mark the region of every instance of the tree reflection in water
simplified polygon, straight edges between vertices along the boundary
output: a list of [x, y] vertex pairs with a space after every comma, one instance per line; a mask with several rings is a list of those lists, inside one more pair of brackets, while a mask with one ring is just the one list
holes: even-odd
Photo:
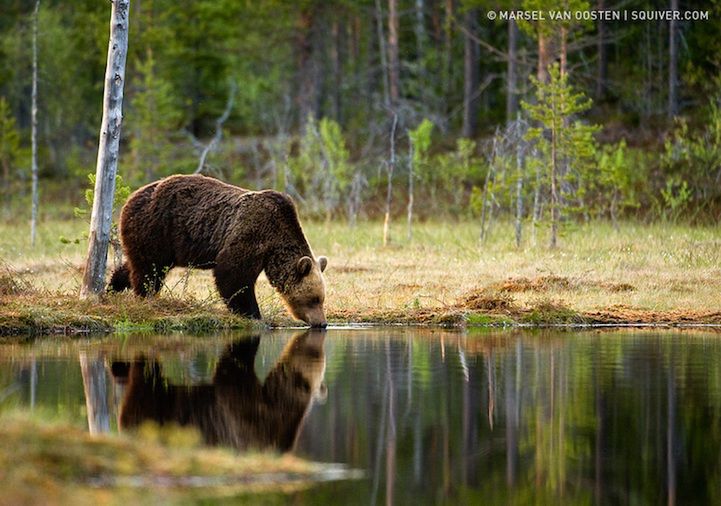
[[[119, 342], [68, 344], [64, 350], [55, 342], [0, 348], [0, 405], [50, 414], [89, 417], [90, 426], [107, 427], [103, 413], [110, 413], [110, 431], [115, 430], [117, 414], [122, 429], [149, 420], [198, 426], [209, 443], [293, 451], [313, 461], [342, 463], [366, 471], [367, 480], [329, 484], [307, 490], [295, 498], [298, 504], [334, 503], [341, 496], [353, 503], [576, 504], [721, 504], [721, 337], [709, 332], [578, 332], [574, 331], [458, 333], [432, 329], [375, 328], [304, 333], [290, 337], [281, 331], [229, 342], [227, 337], [199, 339], [157, 350], [161, 337], [132, 342], [126, 352]], [[114, 365], [115, 381], [109, 381], [103, 357], [127, 357]], [[329, 385], [326, 404], [311, 408], [325, 393], [324, 381]]]

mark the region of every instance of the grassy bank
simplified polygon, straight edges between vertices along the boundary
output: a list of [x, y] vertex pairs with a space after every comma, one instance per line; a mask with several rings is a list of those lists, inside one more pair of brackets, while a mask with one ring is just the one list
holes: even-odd
[[55, 422], [50, 424], [25, 417], [3, 415], [0, 433], [4, 443], [0, 451], [0, 483], [3, 489], [0, 505], [35, 504], [159, 504], [188, 503], [189, 498], [199, 501], [242, 496], [250, 493], [255, 500], [269, 492], [275, 497], [309, 486], [319, 480], [350, 478], [355, 475], [337, 466], [312, 463], [289, 455], [246, 453], [239, 455], [229, 450], [202, 448], [198, 433], [186, 429], [145, 426], [135, 435], [90, 435], [86, 430]]
[[[535, 247], [531, 237], [525, 237], [522, 248], [515, 248], [511, 224], [497, 224], [487, 242], [480, 244], [476, 222], [416, 224], [411, 241], [401, 224], [391, 228], [391, 245], [382, 247], [380, 223], [362, 223], [351, 230], [345, 223], [307, 223], [304, 227], [316, 254], [328, 255], [326, 310], [331, 323], [364, 322], [393, 323], [441, 323], [457, 325], [587, 323], [721, 323], [721, 233], [718, 228], [623, 223], [618, 231], [603, 222], [567, 230], [558, 249], [548, 250], [544, 230], [538, 230]], [[4, 263], [0, 277], [0, 330], [1, 334], [106, 331], [140, 327], [155, 331], [172, 330], [204, 331], [246, 326], [252, 323], [229, 314], [219, 299], [208, 271], [175, 269], [158, 298], [145, 302], [129, 294], [109, 295], [99, 302], [77, 301], [85, 243], [61, 242], [60, 238], [80, 238], [86, 226], [79, 220], [43, 221], [37, 246], [29, 248], [25, 224], [0, 224], [0, 258]], [[256, 288], [262, 311], [270, 325], [293, 325], [277, 295], [262, 276]]]

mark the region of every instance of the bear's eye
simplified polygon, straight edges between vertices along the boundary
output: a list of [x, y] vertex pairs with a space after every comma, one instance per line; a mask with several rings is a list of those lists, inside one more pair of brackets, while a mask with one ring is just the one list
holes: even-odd
[[316, 296], [310, 299], [310, 304], [312, 305], [316, 305], [320, 303], [320, 298]]

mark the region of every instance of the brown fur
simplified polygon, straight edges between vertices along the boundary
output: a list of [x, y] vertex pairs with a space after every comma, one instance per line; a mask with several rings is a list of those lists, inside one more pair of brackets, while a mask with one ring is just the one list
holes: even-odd
[[[261, 318], [253, 286], [264, 269], [270, 282], [282, 295], [293, 315], [315, 326], [325, 326], [323, 307], [325, 292], [322, 273], [326, 260], [322, 257], [315, 259], [301, 228], [294, 204], [288, 196], [272, 190], [250, 191], [201, 175], [176, 175], [144, 186], [132, 194], [122, 209], [120, 220], [120, 233], [127, 263], [113, 274], [109, 288], [117, 291], [132, 287], [136, 294], [144, 296], [158, 292], [167, 273], [173, 267], [192, 267], [202, 269], [213, 269], [216, 285], [227, 306], [236, 313], [255, 318]], [[310, 270], [303, 260], [306, 256], [310, 262]]]
[[322, 383], [325, 367], [325, 358], [323, 348], [324, 332], [307, 331], [292, 338], [262, 385], [254, 372], [254, 361], [260, 339], [256, 337], [238, 340], [226, 348], [217, 366], [212, 384], [185, 386], [168, 384], [158, 362], [141, 357], [131, 363], [115, 362], [112, 368], [115, 382], [126, 387], [119, 414], [119, 426], [123, 429], [134, 428], [149, 420], [162, 425], [170, 423], [197, 428], [207, 444], [231, 446], [240, 450], [253, 449], [270, 449], [284, 452], [292, 449], [314, 398], [326, 395]]

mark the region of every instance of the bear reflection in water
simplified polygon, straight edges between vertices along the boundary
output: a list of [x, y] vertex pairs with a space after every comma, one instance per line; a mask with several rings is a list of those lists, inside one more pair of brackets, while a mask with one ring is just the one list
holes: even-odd
[[207, 444], [228, 446], [243, 450], [250, 449], [286, 452], [293, 448], [305, 418], [315, 401], [325, 400], [326, 386], [322, 383], [325, 371], [324, 338], [323, 331], [307, 331], [293, 337], [285, 347], [277, 362], [262, 384], [254, 371], [254, 361], [260, 341], [259, 336], [238, 340], [227, 346], [219, 360], [211, 384], [185, 386], [169, 384], [163, 376], [159, 362], [141, 356], [132, 362], [113, 362], [112, 369], [115, 382], [126, 387], [119, 413], [119, 428], [126, 429], [136, 427], [147, 421], [153, 421], [159, 424], [174, 424], [197, 428]]

